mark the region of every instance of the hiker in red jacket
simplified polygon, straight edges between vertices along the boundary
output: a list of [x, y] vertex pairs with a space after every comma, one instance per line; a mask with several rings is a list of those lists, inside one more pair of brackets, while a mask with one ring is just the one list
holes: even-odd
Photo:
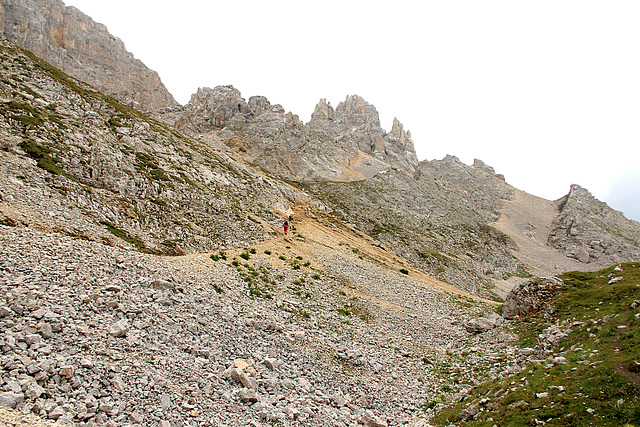
[[284, 232], [285, 236], [287, 234], [289, 226], [288, 221], [285, 220], [284, 225], [283, 223]]

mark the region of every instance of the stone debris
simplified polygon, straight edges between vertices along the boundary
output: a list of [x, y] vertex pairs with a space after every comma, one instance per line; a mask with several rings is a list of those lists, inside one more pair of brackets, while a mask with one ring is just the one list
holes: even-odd
[[[208, 256], [163, 258], [59, 235], [0, 225], [0, 292], [2, 309], [0, 343], [0, 405], [68, 425], [83, 426], [169, 425], [208, 422], [218, 425], [244, 425], [275, 421], [282, 425], [355, 426], [405, 426], [423, 417], [422, 406], [442, 392], [441, 377], [422, 360], [470, 366], [487, 365], [480, 375], [494, 376], [507, 371], [520, 355], [497, 328], [478, 336], [468, 334], [460, 320], [469, 317], [468, 308], [457, 304], [455, 297], [409, 284], [414, 278], [402, 277], [407, 285], [388, 287], [386, 272], [358, 258], [343, 258], [332, 252], [317, 252], [313, 258], [324, 268], [323, 277], [315, 284], [308, 282], [308, 290], [323, 297], [294, 301], [286, 283], [278, 285], [273, 299], [250, 299], [246, 284], [233, 266], [212, 261]], [[367, 291], [403, 306], [404, 314], [340, 295], [341, 284], [334, 277], [352, 278], [369, 277]], [[463, 351], [468, 346], [485, 351], [490, 356], [447, 359], [447, 351]], [[434, 352], [415, 352], [416, 342], [441, 348]], [[341, 314], [335, 309], [342, 305], [363, 316]], [[224, 284], [225, 293], [215, 292], [211, 282]], [[293, 271], [288, 267], [273, 274], [291, 275]], [[286, 300], [296, 303], [286, 310], [280, 308]], [[303, 308], [310, 314], [307, 319], [296, 314]], [[464, 380], [473, 385], [476, 376]], [[117, 280], [119, 290], [109, 287]]]

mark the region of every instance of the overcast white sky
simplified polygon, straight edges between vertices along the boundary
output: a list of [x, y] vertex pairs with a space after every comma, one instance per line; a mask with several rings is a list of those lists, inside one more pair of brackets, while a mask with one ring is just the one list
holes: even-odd
[[411, 132], [419, 160], [439, 159], [450, 153], [470, 165], [476, 157], [504, 174], [508, 183], [531, 194], [553, 200], [565, 195], [574, 182], [631, 218], [640, 220], [640, 2], [636, 0], [597, 1], [583, 0], [451, 0], [395, 1], [357, 0], [293, 1], [109, 0], [65, 0], [65, 4], [75, 6], [120, 38], [134, 55], [157, 73], [180, 104], [186, 104], [197, 88], [233, 84], [245, 98], [261, 94], [307, 122], [319, 98], [325, 98], [335, 107], [348, 95], [358, 94], [379, 110], [382, 127], [389, 132], [394, 116]]

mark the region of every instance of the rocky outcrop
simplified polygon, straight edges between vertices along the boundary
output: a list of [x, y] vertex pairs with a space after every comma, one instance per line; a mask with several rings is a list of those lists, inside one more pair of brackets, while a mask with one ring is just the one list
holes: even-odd
[[622, 213], [611, 208], [606, 204], [593, 197], [589, 191], [577, 185], [572, 185], [568, 194], [556, 202], [558, 213], [552, 224], [552, 228], [548, 240], [549, 245], [562, 251], [568, 257], [573, 258], [585, 264], [596, 262], [600, 265], [608, 265], [624, 261], [640, 261], [640, 224], [636, 221], [627, 219]]
[[99, 90], [116, 98], [126, 104], [147, 110], [178, 105], [161, 81], [157, 73], [151, 70], [127, 51], [122, 41], [110, 34], [104, 25], [97, 23], [74, 7], [66, 7], [61, 0], [1, 0], [0, 5], [0, 34], [36, 54], [58, 68], [75, 77], [90, 84]]
[[230, 86], [219, 86], [215, 88], [201, 88], [179, 114], [165, 113], [163, 120], [173, 123], [181, 130], [197, 135], [214, 133], [231, 148], [258, 166], [290, 179], [309, 181], [352, 181], [365, 179], [391, 167], [398, 167], [412, 172], [418, 163], [413, 142], [410, 133], [405, 131], [401, 123], [395, 118], [390, 134], [381, 129], [378, 111], [358, 95], [349, 96], [334, 109], [324, 98], [319, 101], [308, 124], [301, 122], [297, 115], [286, 112], [281, 105], [271, 105], [266, 98], [259, 96], [251, 97], [247, 103], [238, 90]]
[[486, 173], [493, 175], [504, 181], [505, 179], [504, 175], [500, 174], [496, 174], [496, 173], [493, 167], [486, 165], [483, 161], [478, 159], [474, 159], [473, 166], [475, 168], [481, 170]]
[[523, 318], [544, 309], [552, 313], [553, 309], [549, 304], [552, 297], [557, 294], [563, 282], [559, 278], [540, 278], [532, 279], [513, 288], [506, 298], [502, 308], [502, 316], [506, 319]]
[[436, 191], [448, 193], [448, 198], [462, 211], [457, 214], [461, 217], [470, 218], [479, 216], [478, 222], [489, 222], [494, 221], [499, 217], [502, 204], [501, 200], [511, 200], [514, 196], [514, 189], [501, 177], [496, 175], [491, 167], [478, 160], [475, 161], [473, 167], [462, 163], [456, 156], [448, 155], [441, 160], [425, 161], [419, 163], [415, 175], [415, 179]]

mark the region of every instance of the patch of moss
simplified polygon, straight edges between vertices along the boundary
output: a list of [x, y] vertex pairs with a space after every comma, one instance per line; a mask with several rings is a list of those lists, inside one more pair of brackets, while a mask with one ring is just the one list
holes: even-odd
[[26, 128], [31, 129], [41, 127], [43, 124], [42, 120], [38, 117], [26, 115], [12, 115], [11, 118], [23, 124]]
[[57, 166], [57, 164], [61, 160], [51, 157], [51, 150], [38, 144], [31, 140], [25, 140], [18, 144], [19, 147], [24, 150], [29, 157], [37, 161], [37, 166], [53, 174], [65, 176], [71, 179], [74, 179]]
[[130, 236], [127, 232], [117, 227], [111, 223], [107, 221], [101, 221], [100, 223], [106, 226], [109, 232], [115, 236], [135, 246], [140, 252], [147, 253], [152, 253], [144, 244], [141, 240], [135, 237]]

